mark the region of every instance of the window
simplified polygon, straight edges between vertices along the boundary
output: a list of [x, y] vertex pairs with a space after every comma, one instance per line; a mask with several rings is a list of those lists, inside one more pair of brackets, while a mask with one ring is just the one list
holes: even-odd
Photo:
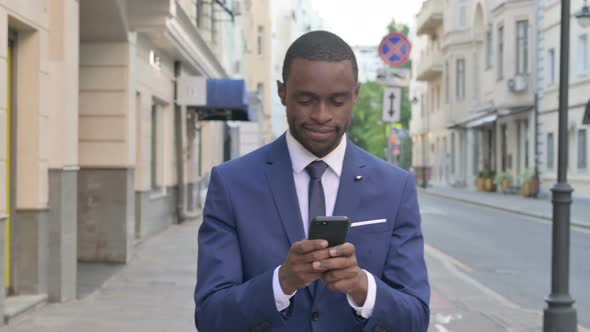
[[153, 103], [151, 111], [151, 147], [150, 160], [151, 170], [150, 174], [151, 184], [151, 189], [155, 190], [159, 189], [157, 176], [158, 174], [158, 119], [158, 105], [154, 104]]
[[493, 59], [493, 44], [492, 46], [493, 40], [493, 33], [491, 28], [489, 28], [486, 33], [486, 69], [488, 69], [492, 68], [493, 64], [492, 65]]
[[263, 49], [264, 27], [262, 26], [258, 26], [257, 48], [258, 53], [256, 54], [261, 55], [263, 54]]
[[530, 146], [529, 141], [529, 128], [528, 121], [526, 121], [525, 124], [525, 137], [526, 135], [525, 142], [525, 159], [524, 164], [525, 162], [525, 168], [529, 168], [529, 159], [530, 154], [529, 150]]
[[204, 2], [201, 0], [196, 0], [195, 5], [196, 11], [195, 16], [196, 14], [196, 24], [198, 28], [203, 28], [203, 13], [204, 9], [203, 6]]
[[508, 157], [507, 152], [507, 139], [508, 141], [507, 132], [507, 126], [508, 125], [504, 124], [501, 127], [501, 166], [502, 172], [506, 172], [506, 171], [509, 167]]
[[425, 107], [425, 97], [423, 93], [420, 98], [420, 101], [421, 105], [420, 103], [421, 113], [421, 117], [424, 118], [424, 114], [426, 110], [425, 109], [426, 105]]
[[578, 43], [577, 66], [577, 72], [578, 76], [585, 76], [588, 74], [589, 64], [588, 38], [588, 34], [584, 34], [578, 37]]
[[549, 87], [555, 84], [555, 49], [553, 49], [553, 48], [548, 50], [547, 59], [547, 86]]
[[497, 79], [499, 80], [503, 79], [503, 61], [504, 39], [504, 27], [499, 25], [498, 29], [498, 33], [497, 40], [498, 38], [497, 59]]
[[579, 171], [580, 170], [585, 170], [587, 167], [587, 140], [586, 129], [582, 129], [578, 130], [578, 137], [577, 144], [578, 152], [577, 154], [578, 158], [577, 162]]
[[455, 132], [451, 133], [451, 173], [454, 174], [455, 174]]
[[461, 29], [466, 27], [466, 0], [458, 0], [458, 20], [459, 28], [461, 28]]
[[517, 61], [516, 66], [516, 74], [524, 74], [528, 72], [528, 21], [524, 20], [525, 21], [517, 21], [517, 38], [516, 57]]
[[476, 130], [473, 134], [474, 141], [472, 146], [473, 150], [472, 163], [473, 175], [477, 175], [478, 171], [478, 167], [479, 147], [479, 135], [477, 131]]
[[480, 55], [479, 51], [475, 51], [473, 55], [473, 71], [472, 75], [473, 85], [473, 100], [478, 101], [479, 101], [480, 97], [480, 85], [479, 78], [480, 70], [479, 66], [480, 62]]
[[449, 102], [450, 104], [450, 73], [449, 62], [447, 61], [445, 65], [445, 97], [447, 105]]
[[548, 133], [547, 136], [547, 140], [546, 144], [547, 150], [547, 169], [553, 169], [554, 167], [554, 137], [553, 133]]
[[458, 59], [457, 62], [457, 67], [456, 92], [456, 96], [458, 100], [464, 100], [465, 96], [465, 60], [463, 59]]
[[435, 90], [433, 86], [429, 91], [430, 99], [430, 107], [432, 112], [434, 112], [436, 111], [435, 102]]

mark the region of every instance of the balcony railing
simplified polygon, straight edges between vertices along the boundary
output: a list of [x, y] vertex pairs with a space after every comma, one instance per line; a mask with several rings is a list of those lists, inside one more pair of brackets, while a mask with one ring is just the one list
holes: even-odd
[[424, 2], [422, 7], [416, 18], [417, 30], [417, 35], [432, 35], [436, 33], [436, 29], [443, 23], [443, 0], [428, 0]]
[[443, 71], [443, 55], [439, 46], [431, 45], [431, 46], [423, 50], [420, 56], [416, 69], [416, 79], [420, 81], [431, 81], [441, 76]]

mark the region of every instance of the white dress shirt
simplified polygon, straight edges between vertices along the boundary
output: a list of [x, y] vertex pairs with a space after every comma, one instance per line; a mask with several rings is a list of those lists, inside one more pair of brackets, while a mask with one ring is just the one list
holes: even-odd
[[[331, 152], [326, 156], [322, 158], [318, 158], [302, 146], [291, 134], [287, 129], [286, 136], [288, 150], [292, 164], [295, 187], [298, 199], [305, 235], [308, 236], [309, 226], [309, 207], [308, 202], [309, 180], [309, 176], [305, 168], [312, 162], [316, 160], [323, 160], [329, 167], [321, 178], [322, 186], [324, 190], [326, 213], [327, 216], [332, 216], [337, 196], [346, 148], [347, 142], [346, 135], [343, 136], [339, 145]], [[376, 285], [374, 276], [365, 270], [362, 270], [366, 273], [368, 281], [368, 290], [367, 297], [363, 306], [358, 306], [351, 297], [347, 295], [349, 305], [361, 316], [368, 319], [372, 314], [376, 298]], [[290, 295], [284, 294], [279, 282], [278, 275], [279, 266], [275, 269], [273, 277], [273, 290], [276, 306], [278, 311], [282, 311], [289, 307], [290, 303], [290, 299], [296, 292]]]

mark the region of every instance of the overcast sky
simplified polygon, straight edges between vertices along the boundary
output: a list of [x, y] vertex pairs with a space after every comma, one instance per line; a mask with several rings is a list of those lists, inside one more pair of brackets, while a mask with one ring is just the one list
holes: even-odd
[[413, 30], [415, 22], [415, 15], [419, 10], [423, 1], [421, 0], [365, 0], [361, 1], [343, 0], [313, 0], [312, 4], [314, 8], [324, 20], [325, 28], [337, 34], [350, 44], [368, 46], [378, 45], [387, 32], [387, 26], [393, 17], [397, 22], [407, 24]]

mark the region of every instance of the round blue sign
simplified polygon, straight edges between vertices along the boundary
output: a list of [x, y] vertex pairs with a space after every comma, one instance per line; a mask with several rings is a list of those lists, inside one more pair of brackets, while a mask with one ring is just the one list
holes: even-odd
[[407, 37], [402, 34], [393, 32], [389, 34], [383, 38], [379, 46], [379, 55], [382, 60], [388, 65], [393, 66], [400, 66], [408, 61], [411, 53], [411, 44]]

